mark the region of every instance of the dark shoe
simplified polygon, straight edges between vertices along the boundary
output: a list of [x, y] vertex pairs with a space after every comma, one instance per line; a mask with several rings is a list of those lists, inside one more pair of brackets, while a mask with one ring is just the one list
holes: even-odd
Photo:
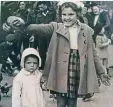
[[85, 97], [84, 95], [82, 100], [85, 101], [83, 102], [91, 101], [91, 97], [93, 97], [94, 93], [90, 93], [86, 94]]
[[82, 100], [85, 102], [88, 102], [92, 100], [89, 98], [84, 97]]

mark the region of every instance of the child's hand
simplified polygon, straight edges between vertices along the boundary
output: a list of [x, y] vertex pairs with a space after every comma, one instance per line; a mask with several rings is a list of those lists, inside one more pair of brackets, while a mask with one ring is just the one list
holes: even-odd
[[106, 86], [110, 86], [111, 85], [110, 82], [110, 77], [108, 75], [104, 73], [105, 74], [101, 74], [100, 77], [102, 83]]
[[47, 81], [45, 81], [42, 85], [42, 90], [47, 91]]
[[111, 44], [111, 40], [109, 39], [108, 38], [109, 44]]

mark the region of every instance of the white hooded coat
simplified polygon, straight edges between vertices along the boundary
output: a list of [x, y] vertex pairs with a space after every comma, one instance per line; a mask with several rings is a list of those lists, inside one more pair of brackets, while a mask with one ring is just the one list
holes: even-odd
[[33, 48], [29, 48], [25, 50], [24, 51], [22, 55], [21, 62], [21, 66], [23, 67], [22, 69], [17, 75], [14, 79], [13, 82], [12, 97], [12, 107], [45, 107], [45, 103], [43, 94], [42, 90], [40, 86], [40, 79], [42, 75], [42, 74], [38, 69], [33, 73], [32, 74], [25, 70], [24, 67], [24, 61], [25, 57], [31, 54], [36, 55], [39, 59], [39, 68], [41, 65], [41, 59], [38, 52], [34, 49]]

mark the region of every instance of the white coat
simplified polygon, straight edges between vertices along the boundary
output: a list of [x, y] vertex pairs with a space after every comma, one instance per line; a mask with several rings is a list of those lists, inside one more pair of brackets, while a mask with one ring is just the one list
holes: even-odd
[[[17, 75], [14, 79], [13, 82], [12, 97], [12, 107], [45, 107], [45, 103], [43, 94], [42, 90], [40, 86], [40, 81], [42, 74], [39, 70], [37, 70], [33, 73], [32, 74], [28, 72], [23, 68]], [[37, 53], [34, 49], [26, 49], [28, 50], [24, 52], [22, 58], [21, 63], [22, 67], [23, 65], [22, 66], [25, 56], [27, 56], [29, 54], [33, 54], [39, 57], [38, 53], [37, 55], [38, 51]], [[39, 61], [41, 61], [40, 59]]]

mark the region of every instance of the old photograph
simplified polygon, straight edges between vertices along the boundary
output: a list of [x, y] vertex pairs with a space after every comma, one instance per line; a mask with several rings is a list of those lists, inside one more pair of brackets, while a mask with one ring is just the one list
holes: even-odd
[[8, 1], [0, 1], [0, 67], [0, 107], [112, 107], [113, 105], [113, 42], [113, 1], [81, 1], [77, 0], [57, 1], [12, 1], [6, 0]]

